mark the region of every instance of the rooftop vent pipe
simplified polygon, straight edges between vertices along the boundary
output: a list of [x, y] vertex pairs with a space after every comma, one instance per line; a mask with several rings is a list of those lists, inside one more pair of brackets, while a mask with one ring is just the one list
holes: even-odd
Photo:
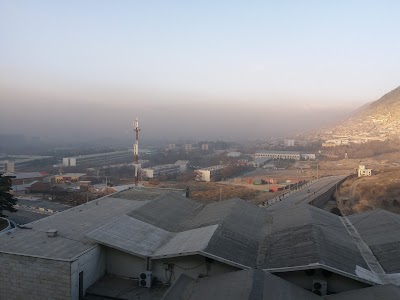
[[58, 232], [56, 229], [49, 229], [48, 231], [47, 229], [47, 233], [46, 231], [48, 237], [53, 237], [57, 236]]

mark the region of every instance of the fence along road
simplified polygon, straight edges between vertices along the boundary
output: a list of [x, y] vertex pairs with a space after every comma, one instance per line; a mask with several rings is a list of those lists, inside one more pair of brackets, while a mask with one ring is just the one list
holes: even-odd
[[348, 175], [343, 175], [341, 176], [336, 176], [324, 177], [320, 179], [311, 181], [297, 190], [290, 191], [281, 196], [276, 197], [268, 201], [268, 203], [261, 207], [265, 207], [269, 210], [276, 210], [290, 207], [295, 205], [307, 203], [313, 204], [314, 201], [322, 196], [327, 193], [332, 193], [331, 189], [342, 182]]

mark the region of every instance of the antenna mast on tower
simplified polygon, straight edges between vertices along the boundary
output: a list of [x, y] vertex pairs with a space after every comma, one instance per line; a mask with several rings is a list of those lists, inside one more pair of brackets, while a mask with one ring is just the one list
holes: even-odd
[[133, 124], [136, 137], [135, 136], [134, 153], [134, 159], [135, 175], [134, 182], [136, 187], [138, 185], [139, 167], [138, 154], [139, 156], [139, 145], [138, 147], [139, 133], [140, 129], [139, 128], [138, 117], [136, 117]]

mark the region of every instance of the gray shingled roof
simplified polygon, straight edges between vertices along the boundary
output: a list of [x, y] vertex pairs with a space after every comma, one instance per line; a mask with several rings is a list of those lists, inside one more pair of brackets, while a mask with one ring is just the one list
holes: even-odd
[[[70, 260], [98, 244], [89, 239], [85, 235], [90, 232], [129, 212], [138, 208], [154, 198], [171, 191], [160, 191], [160, 189], [147, 189], [140, 188], [127, 191], [98, 199], [25, 225], [25, 229], [16, 228], [7, 235], [0, 236], [0, 252], [56, 259], [61, 260]], [[54, 229], [58, 230], [58, 236], [54, 237], [47, 237], [46, 231], [50, 229]]]
[[189, 199], [175, 195], [168, 195], [165, 197], [157, 199], [138, 209], [129, 214], [132, 217], [137, 218], [142, 221], [172, 232], [189, 230], [206, 226], [218, 224], [218, 227], [210, 242], [204, 251], [210, 255], [217, 256], [243, 266], [248, 267], [256, 267], [257, 253], [259, 246], [259, 241], [262, 236], [262, 226], [267, 214], [266, 210], [261, 209], [257, 206], [239, 199], [233, 199], [221, 202], [204, 205]]
[[368, 268], [356, 245], [346, 230], [340, 218], [336, 215], [309, 205], [299, 205], [287, 209], [276, 211], [272, 214], [272, 221], [270, 234], [266, 236], [265, 250], [260, 253], [266, 253], [265, 259], [260, 267], [264, 269], [285, 268], [300, 266], [306, 266], [312, 264], [319, 264], [324, 265], [355, 275], [355, 270], [357, 265], [364, 268]]
[[171, 194], [184, 195], [185, 191], [180, 189], [154, 188], [141, 187], [139, 188], [130, 188], [113, 195], [114, 198], [129, 199], [133, 199], [137, 201], [153, 199], [163, 196], [167, 194]]
[[169, 256], [184, 255], [188, 255], [202, 251], [206, 248], [218, 225], [208, 226], [180, 232], [170, 232], [126, 215], [125, 215], [85, 235], [91, 239], [105, 245], [136, 255], [143, 257], [161, 258]]
[[[75, 207], [42, 219], [26, 225], [29, 229], [23, 229], [17, 228], [8, 235], [4, 235], [0, 236], [0, 252], [5, 252], [17, 254], [49, 258], [64, 260], [69, 260], [95, 246], [97, 244], [86, 238], [85, 234], [104, 224], [109, 222], [114, 218], [122, 215], [146, 203], [145, 201], [140, 201], [126, 200], [107, 197], [100, 200], [90, 202], [87, 204]], [[47, 237], [46, 231], [50, 229], [54, 229], [58, 230], [58, 236], [54, 237]]]
[[353, 224], [362, 238], [369, 247], [383, 268], [388, 273], [400, 273], [400, 234], [399, 230], [400, 226], [400, 215], [383, 210], [376, 210], [350, 216], [348, 218]]
[[215, 219], [219, 211], [222, 216], [216, 232], [205, 250], [205, 252], [248, 267], [256, 268], [259, 245], [259, 243], [263, 235], [263, 229], [267, 215], [266, 211], [261, 209], [257, 206], [239, 199], [228, 200], [223, 203], [217, 203], [213, 205], [207, 205], [196, 217], [191, 219], [188, 223], [195, 224], [205, 224], [209, 223], [211, 218]]
[[182, 232], [212, 225], [218, 225], [204, 250], [199, 248], [197, 253], [213, 257], [243, 268], [258, 268], [273, 271], [293, 270], [297, 268], [316, 268], [325, 267], [355, 278], [359, 278], [356, 272], [357, 266], [369, 270], [357, 246], [349, 234], [340, 217], [325, 211], [309, 205], [299, 205], [276, 211], [270, 211], [262, 209], [257, 206], [239, 199], [235, 199], [203, 205], [189, 199], [176, 195], [169, 194], [148, 203], [129, 214], [133, 218], [170, 232]]
[[255, 270], [253, 269], [227, 273], [199, 279], [193, 279], [183, 274], [182, 273], [161, 300], [196, 300], [213, 299], [217, 300], [221, 299], [238, 300], [250, 299], [253, 300], [288, 300], [292, 299], [301, 300], [321, 300], [322, 298], [312, 293], [294, 285], [280, 278], [261, 270]]
[[324, 299], [329, 300], [400, 300], [400, 287], [390, 284], [387, 285], [380, 285], [367, 288], [359, 289], [337, 294], [334, 295], [324, 296]]
[[196, 210], [201, 208], [203, 205], [195, 201], [173, 193], [169, 193], [152, 201], [138, 210], [133, 211], [127, 215], [153, 225], [168, 231], [175, 232], [180, 230], [182, 222], [194, 214]]

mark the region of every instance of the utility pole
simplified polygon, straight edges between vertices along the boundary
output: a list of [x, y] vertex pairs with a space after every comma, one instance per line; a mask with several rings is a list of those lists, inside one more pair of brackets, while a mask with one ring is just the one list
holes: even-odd
[[317, 161], [317, 181], [319, 178], [319, 165]]
[[139, 167], [138, 157], [139, 153], [138, 154], [139, 145], [138, 147], [139, 133], [140, 129], [139, 128], [138, 118], [137, 116], [135, 120], [134, 121], [134, 125], [133, 123], [135, 134], [134, 155], [134, 159], [135, 175], [134, 181], [136, 187], [138, 185]]

